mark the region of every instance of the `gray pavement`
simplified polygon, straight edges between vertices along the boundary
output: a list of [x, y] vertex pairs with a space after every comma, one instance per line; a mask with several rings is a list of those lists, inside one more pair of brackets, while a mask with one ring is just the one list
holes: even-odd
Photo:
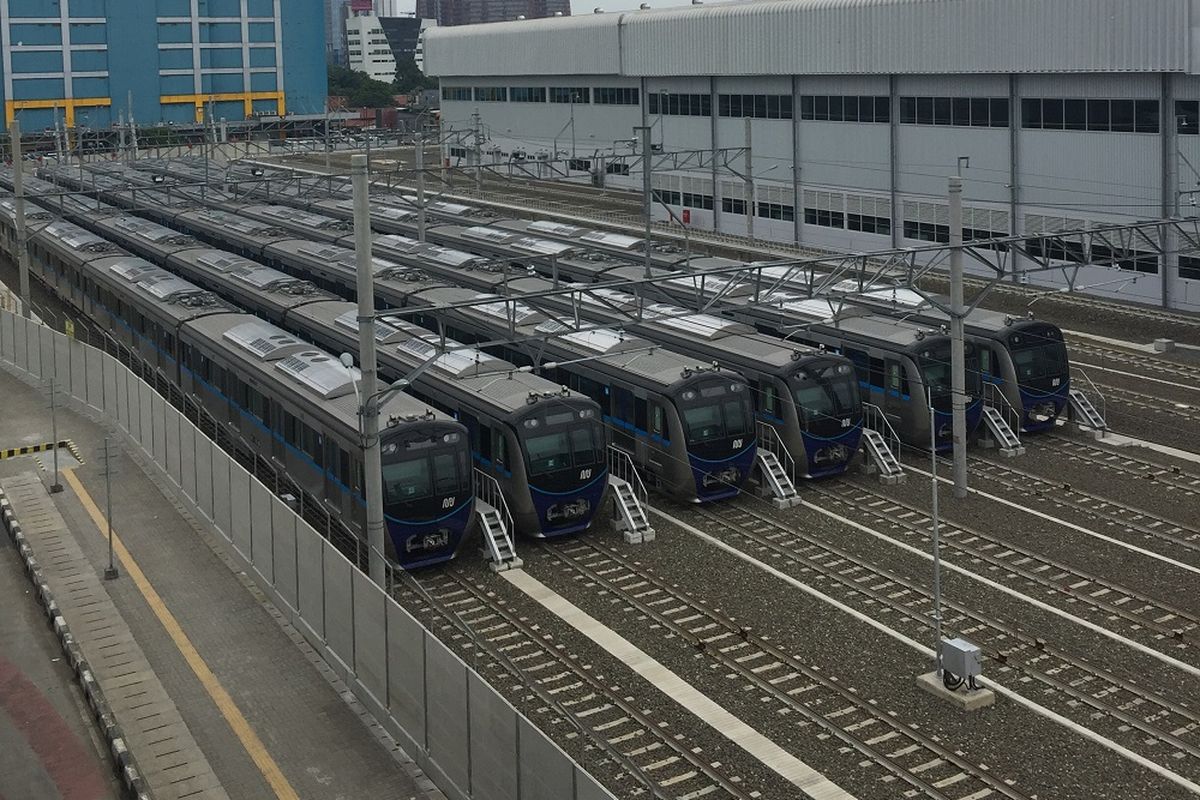
[[[166, 608], [259, 740], [266, 755], [277, 764], [282, 783], [269, 783], [260, 761], [253, 758], [194, 670], [127, 572], [104, 585], [228, 795], [233, 798], [267, 798], [279, 796], [335, 800], [354, 798], [422, 799], [426, 782], [339, 694], [311, 653], [252, 588], [247, 577], [231, 571], [210, 529], [190, 517], [128, 454], [114, 447], [113, 526]], [[5, 400], [5, 413], [0, 418], [0, 447], [49, 437], [50, 425], [45, 397], [4, 372], [0, 374], [0, 394]], [[74, 473], [94, 504], [104, 509], [104, 478], [101, 467], [104, 429], [80, 415], [59, 410], [59, 437], [73, 439], [84, 462]], [[106, 540], [69, 481], [54, 503], [88, 559], [98, 572], [107, 561]], [[29, 469], [29, 457], [0, 462], [0, 479]]]
[[[8, 537], [0, 534], [0, 647], [0, 797], [9, 800], [36, 798], [47, 800], [117, 800], [120, 790], [91, 720], [91, 716], [58, 641], [22, 569], [19, 558]], [[30, 458], [19, 459], [28, 465]]]

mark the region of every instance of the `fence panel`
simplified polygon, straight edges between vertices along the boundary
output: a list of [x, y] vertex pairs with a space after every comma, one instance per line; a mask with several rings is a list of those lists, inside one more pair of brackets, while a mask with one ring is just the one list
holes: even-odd
[[29, 332], [29, 326], [25, 318], [17, 317], [14, 321], [14, 344], [13, 363], [19, 368], [36, 376], [36, 372], [30, 369], [29, 353], [27, 339]]
[[248, 563], [252, 564], [251, 553], [250, 478], [249, 474], [237, 463], [230, 459], [230, 518], [229, 533], [234, 546]]
[[150, 449], [156, 463], [165, 471], [167, 467], [166, 436], [166, 402], [163, 397], [155, 392], [151, 394], [151, 445]]
[[167, 473], [176, 486], [182, 488], [183, 484], [180, 465], [182, 456], [180, 425], [184, 421], [180, 413], [172, 405], [166, 405], [165, 410], [165, 456]]
[[196, 503], [201, 514], [210, 521], [215, 521], [214, 495], [213, 488], [213, 467], [212, 462], [214, 445], [201, 433], [197, 431], [194, 437], [194, 449], [195, 457], [193, 469], [196, 487]]
[[324, 574], [323, 559], [325, 542], [315, 531], [297, 526], [298, 597], [301, 619], [317, 640], [324, 642], [325, 637], [324, 610]]
[[353, 658], [354, 670], [360, 684], [370, 694], [378, 709], [385, 709], [387, 701], [387, 664], [386, 595], [368, 576], [357, 570], [352, 570], [353, 580], [354, 649]]
[[121, 425], [136, 441], [139, 437], [136, 432], [140, 425], [140, 412], [137, 407], [135, 397], [139, 396], [136, 389], [137, 384], [130, 370], [118, 362], [116, 392], [116, 400], [119, 411], [119, 421]]
[[517, 716], [513, 707], [475, 674], [471, 673], [468, 677], [470, 725], [471, 800], [511, 800], [518, 796]]
[[251, 518], [251, 559], [255, 570], [270, 584], [274, 584], [273, 550], [271, 541], [272, 531], [271, 493], [258, 481], [251, 478], [250, 483]]
[[233, 530], [231, 524], [231, 476], [233, 465], [232, 460], [214, 444], [211, 449], [212, 471], [212, 484], [214, 515], [212, 520], [226, 540], [233, 541]]
[[16, 337], [15, 328], [17, 324], [18, 316], [5, 311], [0, 317], [0, 358], [11, 363], [16, 363]]
[[153, 459], [154, 453], [154, 400], [156, 396], [153, 390], [145, 383], [136, 379], [135, 385], [139, 398], [138, 402], [140, 418], [138, 428], [139, 442]]
[[572, 796], [574, 784], [574, 764], [550, 741], [526, 719], [522, 717], [518, 723], [521, 773], [519, 800], [558, 800]]
[[[88, 354], [90, 350], [82, 343], [71, 339], [68, 343], [68, 359], [70, 375], [71, 395], [85, 404], [91, 405], [91, 394], [87, 368]], [[102, 390], [102, 373], [96, 379]], [[94, 406], [98, 410], [103, 410], [103, 404]]]
[[613, 795], [603, 788], [597, 780], [579, 766], [575, 764], [575, 800], [613, 800]]
[[428, 705], [427, 726], [428, 751], [433, 768], [442, 774], [457, 790], [457, 796], [468, 796], [470, 767], [469, 760], [469, 722], [467, 700], [467, 671], [463, 663], [441, 643], [427, 633], [425, 643], [426, 653], [427, 701]]
[[180, 487], [186, 497], [198, 506], [196, 474], [197, 458], [195, 448], [195, 440], [200, 434], [192, 423], [182, 416], [179, 420], [179, 449]]
[[274, 569], [274, 586], [283, 602], [293, 611], [298, 609], [296, 530], [298, 519], [293, 511], [278, 498], [272, 497], [272, 561]]
[[[71, 362], [71, 348], [72, 340], [64, 335], [55, 335], [52, 341], [53, 351], [54, 375], [62, 390], [70, 396], [77, 396]], [[85, 386], [80, 383], [78, 391], [82, 394], [85, 390]]]
[[323, 561], [325, 596], [325, 639], [333, 657], [340, 661], [344, 675], [353, 673], [354, 657], [353, 587], [352, 580], [353, 566], [330, 543], [323, 541]]
[[418, 622], [393, 600], [389, 598], [387, 604], [388, 690], [388, 710], [408, 739], [413, 753], [426, 749], [426, 722], [424, 631]]

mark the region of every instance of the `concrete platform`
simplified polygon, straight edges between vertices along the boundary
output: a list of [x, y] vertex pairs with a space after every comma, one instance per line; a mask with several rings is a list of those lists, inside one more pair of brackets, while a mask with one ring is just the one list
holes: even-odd
[[[85, 647], [119, 649], [123, 658], [112, 658], [112, 674], [128, 691], [118, 702], [148, 710], [161, 736], [185, 744], [180, 753], [208, 766], [191, 770], [172, 797], [205, 788], [209, 797], [329, 799], [356, 797], [413, 800], [442, 797], [377, 727], [344, 699], [332, 674], [244, 576], [231, 571], [213, 533], [181, 508], [114, 442], [113, 523], [122, 547], [119, 579], [105, 582], [99, 577], [107, 563], [104, 516], [103, 429], [90, 420], [59, 408], [58, 435], [74, 441], [84, 463], [63, 473], [64, 491], [49, 498], [39, 484], [45, 476], [31, 456], [0, 460], [0, 481], [25, 473], [29, 495], [17, 512], [27, 514], [26, 526], [61, 518], [62, 530], [42, 561], [71, 560], [80, 592], [90, 592], [91, 613], [81, 612], [77, 637]], [[0, 418], [0, 447], [49, 438], [50, 423], [46, 401], [37, 391], [0, 371], [0, 395], [5, 398], [5, 415]], [[133, 752], [139, 762], [169, 754], [146, 739]], [[0, 797], [51, 797], [56, 795], [7, 788], [0, 781]], [[128, 628], [117, 633], [105, 627], [118, 612]], [[162, 761], [157, 777], [168, 777], [170, 765]], [[0, 738], [0, 752], [10, 742]]]
[[964, 711], [975, 711], [993, 705], [995, 701], [995, 693], [986, 687], [971, 691], [963, 689], [952, 691], [946, 688], [940, 676], [932, 671], [918, 676], [916, 680], [918, 686], [929, 693]]

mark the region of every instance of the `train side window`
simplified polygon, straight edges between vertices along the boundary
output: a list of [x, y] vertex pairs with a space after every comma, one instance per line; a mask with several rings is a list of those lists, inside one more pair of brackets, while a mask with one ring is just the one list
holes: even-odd
[[298, 446], [297, 433], [297, 421], [294, 415], [283, 409], [282, 414], [282, 434], [285, 442], [292, 446]]
[[777, 387], [772, 383], [768, 383], [763, 386], [760, 396], [762, 404], [762, 409], [764, 413], [775, 417], [779, 417], [779, 404]]
[[650, 433], [665, 439], [669, 440], [669, 436], [668, 425], [665, 410], [661, 405], [656, 403], [651, 405], [651, 422]]
[[908, 382], [901, 364], [890, 360], [887, 364], [887, 373], [888, 377], [887, 388], [900, 394], [905, 395], [909, 393]]
[[316, 464], [318, 468], [323, 468], [324, 464], [323, 441], [323, 437], [317, 432], [302, 422], [302, 432], [304, 440], [304, 450]]
[[985, 346], [979, 348], [979, 361], [981, 374], [986, 377], [990, 377], [994, 375], [992, 364], [992, 348]]
[[492, 429], [488, 425], [480, 423], [479, 425], [478, 442], [480, 455], [484, 460], [492, 461]]
[[338, 463], [338, 472], [337, 476], [341, 483], [346, 486], [350, 486], [351, 482], [350, 467], [350, 457], [347, 451], [337, 447]]
[[627, 389], [619, 387], [613, 387], [613, 414], [619, 419], [627, 423], [632, 422], [634, 415], [634, 398], [632, 392]]
[[845, 355], [854, 363], [859, 381], [866, 381], [869, 376], [869, 358], [865, 352], [849, 348], [845, 349]]
[[636, 428], [642, 431], [648, 431], [647, 416], [647, 401], [642, 398], [635, 398], [634, 404], [635, 412], [635, 418], [634, 423]]
[[494, 462], [498, 467], [507, 468], [507, 442], [504, 430], [500, 428], [493, 429], [494, 444], [493, 448], [494, 456]]
[[884, 360], [880, 358], [871, 357], [868, 362], [869, 368], [869, 382], [872, 386], [882, 388], [884, 385]]

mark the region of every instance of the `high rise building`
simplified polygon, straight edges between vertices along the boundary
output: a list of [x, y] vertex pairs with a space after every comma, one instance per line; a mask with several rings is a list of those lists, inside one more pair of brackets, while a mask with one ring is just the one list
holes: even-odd
[[137, 123], [195, 123], [210, 113], [217, 118], [240, 120], [258, 113], [318, 113], [323, 111], [326, 83], [324, 63], [307, 55], [320, 52], [322, 41], [320, 20], [321, 0], [205, 0], [198, 15], [188, 0], [59, 0], [34, 4], [25, 0], [0, 0], [0, 27], [5, 125], [18, 114], [26, 131], [54, 127], [56, 117], [70, 126], [107, 127], [131, 108]]
[[411, 15], [392, 17], [382, 17], [371, 15], [349, 17], [347, 21], [347, 47], [349, 68], [368, 74], [373, 79], [389, 82], [395, 80], [398, 64], [413, 60], [420, 68], [421, 36], [424, 29], [434, 24], [433, 20], [423, 20]]
[[349, 14], [349, 0], [323, 0], [324, 8], [325, 44], [326, 61], [331, 64], [346, 66], [348, 62], [346, 51], [346, 20]]
[[571, 13], [569, 0], [416, 0], [416, 16], [436, 20], [439, 26], [448, 26], [507, 21], [523, 17], [530, 19], [560, 15], [568, 17]]

